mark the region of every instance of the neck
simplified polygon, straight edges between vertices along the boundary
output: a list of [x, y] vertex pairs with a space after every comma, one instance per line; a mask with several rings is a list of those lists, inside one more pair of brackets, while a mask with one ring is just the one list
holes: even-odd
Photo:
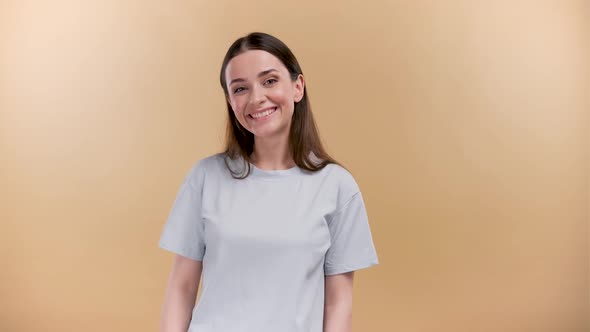
[[251, 162], [261, 169], [266, 170], [275, 170], [288, 169], [293, 167], [296, 165], [289, 150], [288, 135], [285, 135], [279, 138], [275, 137], [269, 138], [263, 138], [255, 137], [254, 150], [251, 156]]

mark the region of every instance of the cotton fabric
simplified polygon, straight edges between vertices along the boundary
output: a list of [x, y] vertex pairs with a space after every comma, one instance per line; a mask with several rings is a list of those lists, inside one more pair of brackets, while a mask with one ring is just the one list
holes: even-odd
[[251, 163], [252, 172], [246, 179], [240, 180], [232, 177], [224, 161], [234, 170], [240, 170], [243, 160], [232, 160], [220, 153], [199, 160], [189, 171], [179, 189], [160, 238], [159, 247], [203, 263], [199, 300], [193, 309], [189, 332], [322, 332], [324, 307], [324, 277], [370, 267], [379, 264], [362, 195], [352, 175], [341, 166], [330, 164], [318, 172], [308, 172], [296, 166], [285, 170], [261, 170]]

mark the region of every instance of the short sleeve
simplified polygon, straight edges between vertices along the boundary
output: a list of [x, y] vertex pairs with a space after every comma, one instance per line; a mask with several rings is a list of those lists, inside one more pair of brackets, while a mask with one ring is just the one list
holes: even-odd
[[202, 201], [202, 193], [203, 173], [202, 166], [199, 162], [191, 170], [181, 185], [171, 209], [159, 241], [159, 247], [188, 258], [199, 261], [202, 261], [205, 251], [205, 247], [204, 228], [201, 211]]
[[326, 254], [324, 269], [326, 275], [331, 275], [343, 273], [370, 267], [379, 263], [372, 237], [364, 202], [361, 193], [357, 192], [327, 221], [330, 232], [331, 240], [331, 245]]

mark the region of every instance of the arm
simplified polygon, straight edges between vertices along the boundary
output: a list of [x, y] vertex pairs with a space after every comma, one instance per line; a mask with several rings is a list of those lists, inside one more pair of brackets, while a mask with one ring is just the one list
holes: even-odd
[[351, 272], [327, 276], [325, 278], [325, 295], [324, 318], [324, 327], [323, 332], [350, 332], [352, 328], [352, 305], [353, 283], [354, 271]]
[[202, 270], [202, 262], [189, 259], [179, 255], [176, 255], [171, 273], [170, 274], [164, 298], [164, 303], [162, 307], [160, 327], [160, 332], [186, 332], [190, 322], [193, 308], [195, 303]]

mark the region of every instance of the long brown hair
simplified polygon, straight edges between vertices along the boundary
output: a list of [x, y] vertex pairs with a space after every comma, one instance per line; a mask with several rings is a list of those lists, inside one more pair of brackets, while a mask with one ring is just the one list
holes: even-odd
[[[225, 163], [234, 178], [244, 179], [251, 173], [250, 164], [251, 160], [250, 156], [254, 149], [254, 135], [243, 127], [236, 118], [229, 102], [228, 93], [225, 76], [225, 71], [229, 61], [238, 55], [250, 50], [263, 50], [277, 57], [288, 70], [291, 78], [294, 82], [302, 72], [300, 65], [292, 52], [281, 40], [269, 34], [258, 32], [254, 32], [236, 40], [229, 48], [223, 61], [220, 73], [220, 82], [225, 95], [228, 114], [226, 129], [226, 145], [224, 155], [232, 160], [241, 157], [247, 169], [245, 175], [241, 176], [229, 166], [225, 157]], [[295, 104], [289, 135], [289, 149], [296, 165], [305, 170], [314, 172], [322, 169], [327, 165], [331, 163], [342, 165], [329, 156], [322, 145], [317, 127], [314, 120], [305, 85], [302, 99]]]

